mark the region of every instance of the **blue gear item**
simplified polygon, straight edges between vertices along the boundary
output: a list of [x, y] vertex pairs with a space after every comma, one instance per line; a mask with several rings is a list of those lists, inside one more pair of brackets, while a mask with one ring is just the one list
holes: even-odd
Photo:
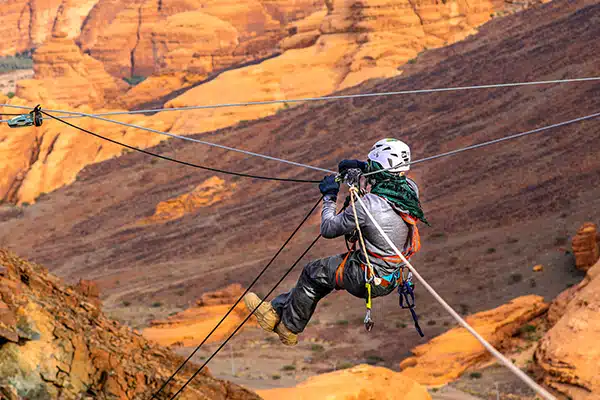
[[358, 160], [342, 160], [338, 165], [338, 169], [340, 173], [340, 174], [344, 174], [348, 169], [359, 169], [364, 172], [367, 172], [367, 168], [368, 166], [367, 162], [365, 162]]
[[340, 189], [340, 185], [339, 182], [336, 182], [336, 175], [331, 175], [327, 176], [320, 182], [319, 187], [320, 190], [323, 195], [331, 198], [336, 199]]

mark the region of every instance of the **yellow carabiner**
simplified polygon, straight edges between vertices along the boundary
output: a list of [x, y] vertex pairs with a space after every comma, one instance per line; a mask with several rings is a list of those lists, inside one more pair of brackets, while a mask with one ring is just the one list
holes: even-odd
[[367, 290], [367, 294], [366, 307], [369, 311], [371, 309], [372, 305], [372, 298], [371, 289], [371, 285], [370, 283], [366, 283], [365, 286]]

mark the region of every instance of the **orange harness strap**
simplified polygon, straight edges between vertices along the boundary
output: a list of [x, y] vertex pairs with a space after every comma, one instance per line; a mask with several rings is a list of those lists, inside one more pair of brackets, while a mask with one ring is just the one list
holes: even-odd
[[340, 289], [344, 289], [343, 283], [343, 279], [345, 266], [350, 255], [354, 250], [355, 249], [352, 249], [348, 251], [348, 252], [338, 267], [337, 266], [335, 277], [335, 282], [336, 288]]

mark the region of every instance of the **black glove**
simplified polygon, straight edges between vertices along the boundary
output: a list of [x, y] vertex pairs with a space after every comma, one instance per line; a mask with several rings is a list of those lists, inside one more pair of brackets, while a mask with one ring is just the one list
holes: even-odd
[[335, 181], [337, 175], [331, 175], [327, 176], [319, 183], [319, 188], [323, 196], [327, 196], [331, 198], [336, 199], [340, 189], [340, 184]]
[[340, 173], [340, 174], [344, 174], [348, 169], [359, 169], [364, 172], [366, 172], [368, 164], [365, 162], [358, 160], [342, 160], [338, 165], [338, 169]]

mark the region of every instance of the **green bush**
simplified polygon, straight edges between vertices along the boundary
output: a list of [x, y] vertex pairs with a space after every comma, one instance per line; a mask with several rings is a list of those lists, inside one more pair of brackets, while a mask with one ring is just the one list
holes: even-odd
[[349, 321], [347, 320], [338, 320], [337, 322], [336, 320], [336, 325], [344, 326], [348, 326], [349, 325]]
[[11, 99], [15, 96], [15, 93], [13, 92], [8, 92], [7, 95], [8, 98]]
[[277, 374], [273, 374], [272, 377], [273, 380], [277, 380], [281, 379], [281, 375]]
[[157, 308], [162, 306], [162, 303], [160, 302], [155, 302], [150, 305], [154, 308]]
[[14, 71], [16, 70], [31, 69], [33, 68], [33, 62], [32, 58], [33, 50], [29, 50], [17, 54], [13, 56], [8, 56], [0, 57], [0, 73], [4, 73]]
[[122, 302], [122, 305], [125, 307], [127, 307], [131, 305], [131, 302], [126, 300]]
[[294, 371], [296, 370], [296, 366], [294, 365], [284, 365], [282, 368], [283, 371]]
[[478, 372], [473, 372], [469, 374], [472, 379], [478, 379], [482, 377], [482, 373]]
[[323, 346], [319, 344], [312, 344], [311, 346], [311, 350], [314, 352], [323, 352], [325, 350], [324, 346]]
[[143, 76], [133, 75], [135, 76], [127, 77], [123, 78], [123, 80], [129, 84], [131, 86], [135, 86], [139, 84], [147, 79], [147, 77]]

